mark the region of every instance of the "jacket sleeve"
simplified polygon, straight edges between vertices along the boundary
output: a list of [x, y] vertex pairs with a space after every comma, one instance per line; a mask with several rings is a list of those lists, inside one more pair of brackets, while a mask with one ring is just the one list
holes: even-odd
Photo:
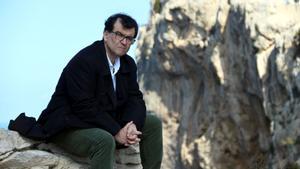
[[69, 63], [64, 70], [64, 74], [65, 86], [68, 98], [70, 102], [71, 107], [72, 111], [71, 112], [80, 119], [87, 123], [94, 125], [107, 131], [113, 135], [116, 135], [121, 128], [119, 124], [106, 112], [101, 111], [97, 104], [96, 93], [97, 74], [96, 72], [95, 65], [86, 59], [84, 59], [81, 57], [74, 57]]
[[122, 120], [124, 124], [125, 123], [132, 121], [134, 122], [138, 130], [141, 131], [144, 125], [146, 114], [146, 108], [145, 103], [143, 99], [143, 95], [141, 91], [139, 90], [139, 86], [137, 80], [137, 69], [135, 63], [133, 63], [132, 65], [131, 63], [132, 70], [131, 70], [128, 82], [128, 99], [124, 107]]

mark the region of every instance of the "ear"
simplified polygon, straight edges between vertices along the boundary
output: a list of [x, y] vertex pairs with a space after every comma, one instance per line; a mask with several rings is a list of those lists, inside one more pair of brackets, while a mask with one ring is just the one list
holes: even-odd
[[106, 42], [108, 40], [109, 32], [107, 31], [106, 30], [103, 34], [103, 38]]

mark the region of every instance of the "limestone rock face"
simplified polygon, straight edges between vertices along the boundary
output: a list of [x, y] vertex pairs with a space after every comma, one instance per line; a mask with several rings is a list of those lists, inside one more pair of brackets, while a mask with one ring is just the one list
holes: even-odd
[[[59, 148], [52, 144], [47, 144], [40, 142], [35, 141], [21, 137], [17, 132], [0, 129], [0, 169], [89, 169], [89, 160], [85, 158], [82, 158], [74, 156], [65, 152]], [[116, 158], [115, 169], [142, 169], [140, 157], [139, 152], [139, 146], [137, 145], [135, 146], [131, 146], [125, 149], [116, 150], [115, 156]]]
[[300, 28], [300, 5], [291, 1], [244, 0], [212, 0], [208, 1], [198, 0], [179, 1], [175, 0], [152, 0], [153, 10], [148, 25], [141, 30], [141, 35], [138, 41], [137, 57], [140, 83], [148, 109], [158, 113], [163, 120], [164, 128], [164, 153], [163, 168], [168, 169], [262, 169], [266, 168], [279, 169], [300, 165], [300, 56], [293, 41], [296, 33]]

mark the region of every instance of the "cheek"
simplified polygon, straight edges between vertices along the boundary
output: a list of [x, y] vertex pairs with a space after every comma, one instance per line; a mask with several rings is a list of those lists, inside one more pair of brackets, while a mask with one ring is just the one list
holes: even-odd
[[109, 43], [110, 48], [114, 49], [114, 48], [118, 45], [117, 42], [110, 40]]
[[118, 41], [114, 41], [112, 38], [110, 42], [111, 42], [111, 45], [116, 46], [120, 45], [119, 44], [119, 42]]

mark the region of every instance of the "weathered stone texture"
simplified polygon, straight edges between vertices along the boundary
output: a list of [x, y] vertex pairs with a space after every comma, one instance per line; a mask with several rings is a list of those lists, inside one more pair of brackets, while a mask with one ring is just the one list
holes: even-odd
[[276, 0], [272, 1], [262, 0], [245, 1], [241, 0], [212, 0], [208, 1], [198, 0], [179, 1], [175, 0], [151, 1], [156, 8], [152, 12], [149, 24], [142, 30], [138, 43], [137, 55], [140, 85], [144, 93], [148, 109], [158, 113], [164, 123], [164, 155], [163, 168], [186, 169], [254, 169], [275, 168], [282, 169], [294, 165], [300, 164], [300, 116], [300, 56], [296, 54], [296, 48], [292, 42], [296, 33], [300, 28], [300, 5], [292, 2]]
[[[59, 148], [52, 144], [46, 144], [42, 142], [33, 141], [20, 136], [17, 132], [0, 129], [0, 169], [89, 169], [89, 160], [86, 158], [77, 157], [71, 154], [65, 152]], [[115, 169], [142, 169], [140, 157], [139, 152], [139, 147], [140, 146], [136, 145], [123, 149], [116, 150], [115, 156], [116, 158]]]

